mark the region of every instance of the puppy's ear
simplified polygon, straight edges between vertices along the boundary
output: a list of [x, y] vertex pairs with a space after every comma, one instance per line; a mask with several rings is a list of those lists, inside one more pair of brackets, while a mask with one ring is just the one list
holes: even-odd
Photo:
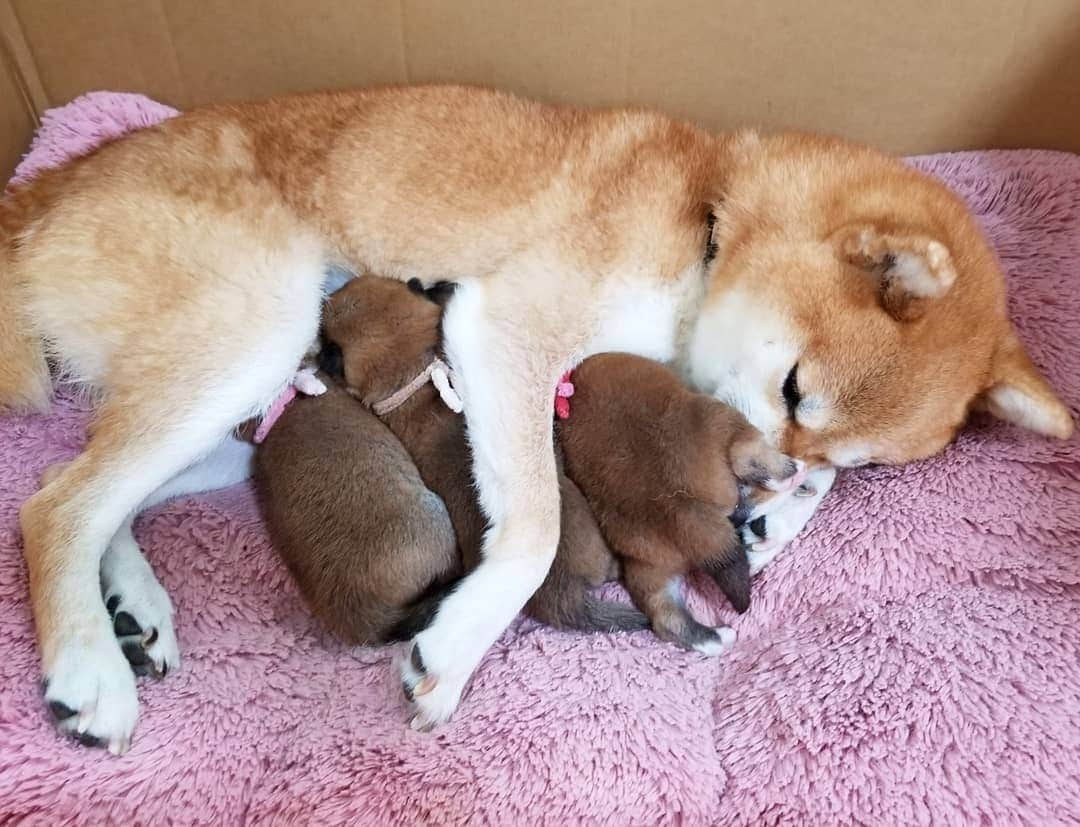
[[1070, 413], [1032, 363], [1015, 333], [1009, 331], [994, 353], [989, 385], [976, 401], [975, 408], [988, 412], [1000, 419], [1016, 424], [1044, 435], [1066, 439], [1073, 434], [1074, 424]]
[[344, 363], [342, 351], [338, 344], [324, 337], [322, 342], [322, 346], [319, 353], [319, 367], [324, 373], [337, 378], [344, 378]]
[[854, 224], [843, 227], [834, 237], [839, 257], [862, 269], [878, 281], [881, 304], [886, 311], [899, 321], [911, 321], [923, 316], [931, 302], [945, 295], [956, 280], [956, 271], [950, 252], [943, 243], [927, 235], [902, 231], [884, 232], [870, 224]]
[[452, 297], [457, 287], [456, 282], [446, 281], [441, 281], [434, 284], [425, 291], [428, 299], [445, 309], [446, 305]]

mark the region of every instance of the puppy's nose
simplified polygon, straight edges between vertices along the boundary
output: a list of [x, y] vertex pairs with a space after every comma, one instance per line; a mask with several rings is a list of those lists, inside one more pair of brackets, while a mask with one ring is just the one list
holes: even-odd
[[741, 528], [747, 521], [750, 517], [752, 510], [750, 504], [741, 499], [734, 512], [729, 515], [729, 519], [736, 529]]

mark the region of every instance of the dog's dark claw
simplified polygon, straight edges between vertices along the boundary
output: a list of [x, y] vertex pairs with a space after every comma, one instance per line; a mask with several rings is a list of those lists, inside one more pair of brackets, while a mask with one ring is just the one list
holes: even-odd
[[410, 661], [414, 669], [419, 673], [426, 674], [426, 668], [420, 652], [419, 646], [418, 644], [413, 647], [410, 657]]
[[405, 697], [408, 702], [411, 703], [415, 700], [414, 695], [412, 688], [407, 681], [402, 681], [402, 690]]
[[60, 722], [65, 720], [75, 715], [76, 711], [72, 709], [62, 702], [57, 700], [48, 702], [48, 707], [55, 721]]
[[143, 647], [148, 647], [152, 645], [157, 641], [158, 635], [158, 630], [155, 628], [151, 628], [148, 633], [144, 637], [142, 643]]
[[121, 600], [120, 595], [113, 594], [106, 603], [106, 608], [110, 616], [113, 617]]
[[128, 636], [141, 634], [143, 630], [132, 615], [124, 611], [116, 613], [113, 626], [114, 632], [117, 636]]
[[152, 660], [139, 643], [135, 641], [126, 641], [122, 643], [122, 652], [133, 667], [144, 667], [153, 665]]
[[73, 735], [77, 742], [83, 746], [94, 748], [102, 747], [106, 744], [103, 740], [88, 733], [77, 733]]
[[166, 677], [168, 673], [169, 667], [167, 662], [163, 662], [160, 671], [160, 677], [162, 678]]

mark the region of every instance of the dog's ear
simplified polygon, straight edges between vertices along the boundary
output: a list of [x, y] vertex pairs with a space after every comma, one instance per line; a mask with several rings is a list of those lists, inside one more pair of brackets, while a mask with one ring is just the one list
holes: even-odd
[[899, 321], [912, 321], [922, 316], [931, 302], [944, 296], [956, 281], [956, 270], [949, 250], [942, 242], [928, 235], [901, 231], [885, 232], [870, 224], [852, 224], [844, 227], [834, 235], [838, 255], [844, 260], [860, 268], [878, 281], [881, 304], [886, 311]]
[[1073, 435], [1074, 425], [1071, 414], [1033, 364], [1016, 335], [1010, 330], [995, 351], [990, 376], [990, 383], [976, 401], [974, 408], [988, 412], [1000, 419], [1019, 425], [1044, 435], [1066, 439]]

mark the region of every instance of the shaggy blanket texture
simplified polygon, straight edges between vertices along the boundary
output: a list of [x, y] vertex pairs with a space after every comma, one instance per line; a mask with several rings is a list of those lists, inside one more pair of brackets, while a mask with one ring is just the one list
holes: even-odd
[[[56, 737], [43, 709], [16, 513], [46, 465], [72, 457], [83, 442], [88, 410], [63, 395], [49, 415], [0, 418], [0, 821], [97, 823], [606, 824], [1062, 824], [1080, 818], [1080, 466], [1079, 442], [1057, 443], [984, 420], [975, 421], [942, 457], [910, 466], [847, 472], [803, 536], [758, 579], [751, 613], [730, 619], [716, 590], [695, 582], [691, 602], [705, 618], [731, 620], [741, 636], [733, 652], [712, 661], [678, 651], [647, 634], [578, 636], [518, 621], [485, 658], [453, 723], [432, 736], [410, 732], [390, 650], [346, 649], [319, 633], [270, 545], [247, 487], [168, 504], [140, 520], [137, 535], [175, 603], [184, 666], [161, 682], [140, 681], [142, 715], [131, 752], [119, 760]], [[1080, 399], [1080, 158], [1048, 151], [962, 153], [916, 159], [913, 163], [943, 178], [967, 199], [988, 230], [1009, 277], [1012, 313], [1032, 354], [1076, 413]], [[95, 93], [51, 112], [17, 176], [21, 179], [110, 137], [170, 116], [173, 111], [136, 96]]]

